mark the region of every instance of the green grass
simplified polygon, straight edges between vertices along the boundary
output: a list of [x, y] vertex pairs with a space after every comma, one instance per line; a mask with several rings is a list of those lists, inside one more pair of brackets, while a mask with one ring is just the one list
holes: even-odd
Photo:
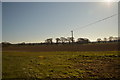
[[119, 51], [102, 51], [100, 52], [3, 52], [3, 74], [3, 79], [6, 78], [48, 78], [46, 77], [53, 78], [70, 78], [74, 77], [81, 78], [111, 78], [115, 77], [116, 78], [120, 77], [118, 74], [118, 72], [120, 72], [119, 64], [118, 62], [120, 59], [118, 52]]

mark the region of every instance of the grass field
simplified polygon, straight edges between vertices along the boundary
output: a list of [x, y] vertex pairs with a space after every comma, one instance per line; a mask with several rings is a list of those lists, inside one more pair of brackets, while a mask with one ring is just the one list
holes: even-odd
[[120, 78], [119, 73], [120, 75], [120, 63], [119, 65], [120, 56], [118, 53], [118, 51], [96, 51], [72, 52], [66, 52], [62, 51], [58, 52], [21, 52], [5, 51], [4, 50], [2, 59], [3, 61], [3, 70], [2, 75], [3, 79], [10, 78]]

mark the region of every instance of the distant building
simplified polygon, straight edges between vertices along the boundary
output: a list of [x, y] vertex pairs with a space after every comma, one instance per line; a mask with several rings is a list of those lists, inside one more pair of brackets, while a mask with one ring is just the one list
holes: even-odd
[[90, 42], [89, 39], [85, 38], [78, 38], [77, 41], [77, 43], [89, 43]]

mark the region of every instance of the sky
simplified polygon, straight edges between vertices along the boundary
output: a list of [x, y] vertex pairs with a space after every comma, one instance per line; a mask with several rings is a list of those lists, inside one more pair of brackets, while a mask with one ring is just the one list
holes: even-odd
[[78, 38], [87, 38], [91, 41], [96, 41], [98, 37], [99, 38], [104, 38], [104, 37], [108, 38], [110, 36], [118, 36], [118, 16], [115, 16], [113, 17], [90, 26], [83, 28], [82, 27], [86, 25], [110, 16], [118, 13], [118, 3], [116, 2], [112, 3], [108, 2], [3, 2], [2, 5], [2, 41], [7, 41], [12, 43], [29, 42], [43, 42], [48, 38], [53, 38], [55, 41], [55, 38], [64, 37], [70, 37], [71, 35], [71, 29], [72, 31], [73, 29], [75, 41]]

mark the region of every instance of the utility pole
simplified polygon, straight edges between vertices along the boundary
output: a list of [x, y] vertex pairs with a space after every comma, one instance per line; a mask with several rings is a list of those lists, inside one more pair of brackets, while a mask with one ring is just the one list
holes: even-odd
[[72, 44], [73, 42], [73, 30], [71, 31], [72, 39]]

